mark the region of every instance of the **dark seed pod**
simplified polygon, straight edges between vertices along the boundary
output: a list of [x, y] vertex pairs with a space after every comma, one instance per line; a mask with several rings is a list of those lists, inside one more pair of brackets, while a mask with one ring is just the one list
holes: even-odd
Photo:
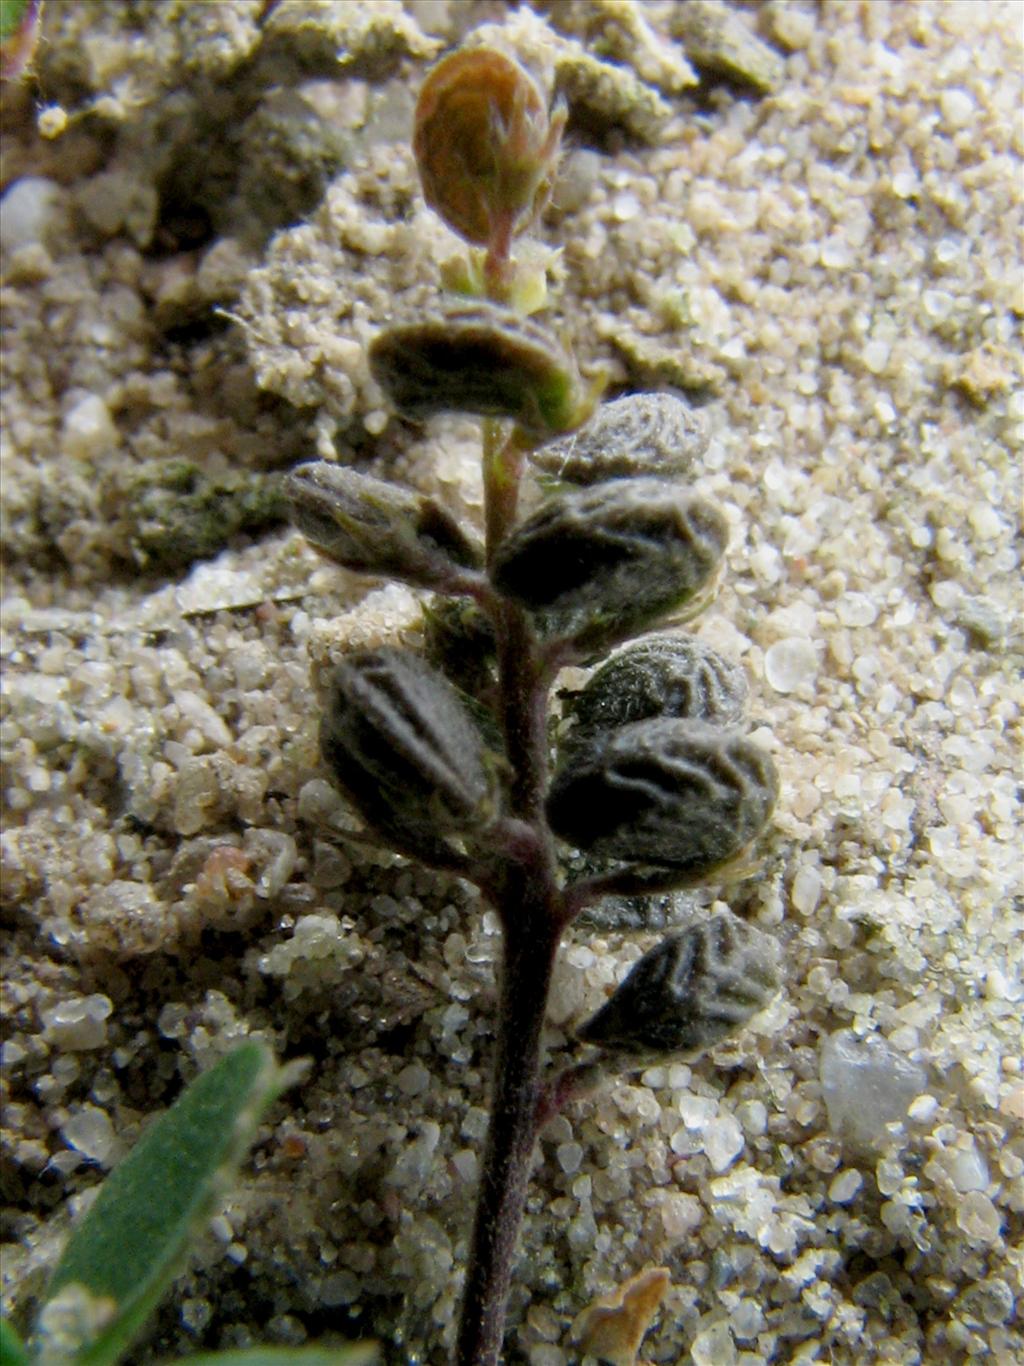
[[638, 961], [603, 1008], [577, 1032], [581, 1040], [613, 1050], [637, 1054], [703, 1051], [737, 1029], [772, 1000], [780, 985], [777, 949], [774, 940], [729, 913], [719, 913], [663, 940]]
[[777, 795], [777, 776], [770, 757], [744, 736], [699, 722], [664, 718], [635, 722], [573, 747], [552, 785], [546, 809], [554, 833], [577, 848], [603, 857], [670, 868], [690, 878], [702, 878], [734, 858], [765, 827]]
[[474, 603], [464, 598], [436, 598], [423, 608], [425, 645], [427, 658], [434, 665], [465, 694], [478, 699], [489, 698], [496, 685], [496, 639], [492, 622]]
[[570, 430], [588, 417], [591, 399], [571, 359], [544, 328], [496, 304], [479, 302], [446, 310], [422, 321], [390, 328], [378, 334], [369, 347], [369, 360], [374, 376], [401, 413], [420, 420], [442, 411], [460, 411], [486, 416], [512, 418], [533, 435], [544, 437]]
[[728, 524], [718, 508], [659, 479], [635, 479], [564, 493], [550, 498], [537, 512], [515, 529], [499, 547], [491, 569], [494, 586], [531, 610], [544, 636], [569, 638], [582, 653], [601, 649], [682, 607], [708, 583], [724, 554], [728, 537]]
[[392, 649], [381, 649], [349, 655], [336, 669], [321, 727], [321, 751], [338, 785], [368, 822], [381, 832], [423, 842], [444, 833], [464, 833], [483, 828], [493, 815], [492, 789], [482, 738], [453, 687], [416, 653]]
[[643, 476], [678, 477], [689, 475], [709, 444], [708, 426], [701, 414], [680, 398], [667, 393], [639, 393], [602, 404], [588, 423], [575, 434], [539, 449], [530, 456], [534, 465], [546, 474], [573, 484], [592, 485], [612, 479]]
[[734, 726], [743, 716], [748, 689], [742, 668], [730, 662], [692, 636], [674, 633], [653, 635], [623, 649], [592, 675], [583, 689], [567, 698], [565, 709], [573, 721], [572, 737], [575, 742], [594, 732], [612, 730], [631, 723], [663, 716], [700, 721], [722, 726]]
[[461, 568], [479, 566], [481, 555], [449, 513], [429, 497], [330, 462], [320, 461], [301, 465], [289, 474], [284, 484], [292, 521], [317, 548], [344, 567], [361, 572], [401, 579], [421, 587], [445, 589]]

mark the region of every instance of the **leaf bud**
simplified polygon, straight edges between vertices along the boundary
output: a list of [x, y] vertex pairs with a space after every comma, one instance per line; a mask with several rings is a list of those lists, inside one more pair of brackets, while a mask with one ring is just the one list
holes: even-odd
[[432, 498], [331, 462], [321, 461], [300, 465], [286, 477], [285, 490], [293, 523], [320, 551], [350, 570], [400, 579], [423, 588], [446, 589], [461, 568], [476, 568], [481, 562], [480, 554], [451, 515]]
[[419, 322], [396, 326], [378, 333], [369, 347], [369, 362], [375, 378], [404, 416], [420, 420], [443, 411], [460, 411], [485, 416], [515, 419], [525, 431], [541, 438], [568, 431], [588, 417], [594, 397], [580, 379], [574, 361], [544, 328], [500, 305], [482, 300], [446, 309]]
[[703, 723], [670, 717], [635, 722], [574, 746], [553, 781], [547, 803], [548, 820], [556, 834], [577, 848], [603, 857], [673, 869], [688, 880], [705, 877], [737, 856], [764, 829], [773, 808], [779, 786], [773, 762], [763, 750], [741, 734]]
[[660, 942], [638, 961], [605, 1005], [578, 1032], [579, 1039], [612, 1050], [636, 1054], [703, 1051], [733, 1032], [769, 1003], [780, 987], [777, 945], [771, 938], [729, 913], [717, 913]]
[[569, 483], [588, 486], [612, 479], [651, 476], [669, 478], [689, 475], [709, 444], [709, 435], [705, 418], [685, 401], [669, 393], [637, 393], [602, 404], [586, 426], [570, 436], [532, 452], [531, 461], [543, 473]]
[[538, 216], [550, 195], [556, 171], [559, 143], [567, 115], [561, 106], [549, 116], [547, 100], [534, 78], [514, 59], [495, 49], [479, 47], [450, 53], [431, 70], [421, 88], [414, 116], [413, 148], [425, 199], [454, 232], [478, 246], [506, 245]]
[[660, 479], [635, 479], [562, 493], [549, 499], [499, 545], [492, 566], [492, 581], [499, 590], [531, 610], [543, 635], [570, 639], [578, 651], [591, 653], [626, 637], [687, 604], [709, 582], [724, 554], [728, 537], [727, 519], [715, 506]]
[[321, 752], [339, 787], [368, 822], [380, 832], [422, 845], [444, 833], [468, 833], [488, 825], [494, 810], [492, 786], [482, 738], [453, 686], [414, 652], [385, 648], [353, 654], [342, 661], [333, 676], [320, 734]]
[[736, 725], [743, 716], [747, 695], [746, 677], [741, 667], [728, 661], [695, 637], [680, 633], [662, 633], [649, 636], [623, 649], [593, 674], [583, 688], [569, 696], [564, 709], [573, 722], [572, 737], [574, 742], [592, 733], [662, 716], [699, 721], [726, 727]]

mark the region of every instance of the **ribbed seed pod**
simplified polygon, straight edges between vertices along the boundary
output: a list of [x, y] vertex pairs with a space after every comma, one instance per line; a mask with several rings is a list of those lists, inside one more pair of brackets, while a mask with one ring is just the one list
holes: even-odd
[[728, 537], [726, 518], [716, 507], [659, 479], [635, 479], [554, 495], [500, 544], [491, 569], [495, 587], [531, 610], [543, 635], [571, 639], [579, 650], [589, 652], [608, 646], [683, 606], [709, 581], [724, 555]]
[[613, 1050], [637, 1054], [699, 1051], [710, 1047], [737, 1029], [768, 1004], [780, 986], [777, 948], [773, 939], [726, 912], [711, 917], [663, 940], [638, 961], [603, 1008], [577, 1032], [582, 1040]]
[[454, 688], [417, 654], [394, 649], [382, 649], [349, 655], [335, 670], [320, 735], [321, 751], [338, 785], [372, 826], [384, 833], [396, 832], [421, 841], [443, 833], [469, 832], [487, 825], [493, 813], [492, 791], [482, 739]]
[[664, 718], [635, 722], [572, 748], [553, 782], [547, 804], [548, 818], [555, 833], [575, 847], [599, 856], [674, 869], [688, 877], [701, 878], [735, 857], [765, 827], [777, 795], [777, 775], [768, 755], [743, 735], [699, 722]]
[[631, 723], [663, 716], [700, 721], [726, 727], [735, 725], [743, 716], [747, 695], [746, 679], [742, 668], [730, 662], [693, 636], [674, 633], [651, 635], [623, 649], [593, 674], [583, 689], [566, 699], [565, 712], [573, 720], [572, 737], [574, 743], [595, 732], [611, 730]]
[[532, 463], [544, 473], [572, 484], [591, 485], [618, 478], [650, 476], [678, 478], [689, 474], [708, 447], [709, 433], [705, 419], [685, 401], [669, 393], [636, 393], [602, 404], [588, 423], [575, 434], [539, 449], [531, 454]]
[[445, 588], [460, 567], [477, 567], [481, 561], [480, 551], [470, 542], [452, 516], [431, 498], [334, 463], [322, 461], [300, 465], [284, 480], [292, 521], [317, 548], [344, 567], [361, 572], [401, 579], [422, 587]]
[[590, 396], [569, 356], [545, 329], [501, 306], [481, 301], [445, 310], [422, 321], [393, 327], [379, 333], [369, 347], [369, 362], [375, 378], [402, 414], [420, 420], [442, 411], [460, 411], [484, 416], [512, 418], [534, 436], [545, 437], [571, 430], [589, 415]]

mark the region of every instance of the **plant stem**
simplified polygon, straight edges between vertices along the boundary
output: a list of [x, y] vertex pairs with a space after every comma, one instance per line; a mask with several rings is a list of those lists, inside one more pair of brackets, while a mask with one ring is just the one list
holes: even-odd
[[543, 1022], [558, 936], [550, 903], [552, 888], [511, 885], [536, 880], [511, 877], [507, 894], [517, 902], [507, 908], [497, 1050], [490, 1123], [482, 1173], [455, 1360], [458, 1366], [496, 1366], [501, 1349], [513, 1261], [523, 1213], [535, 1139]]
[[[501, 1349], [512, 1270], [538, 1126], [542, 1035], [552, 971], [564, 921], [563, 897], [557, 882], [553, 839], [543, 811], [547, 780], [547, 685], [540, 668], [538, 643], [527, 614], [514, 603], [497, 597], [491, 607], [497, 641], [500, 710], [510, 774], [508, 821], [533, 834], [503, 859], [487, 891], [503, 923], [504, 947], [490, 1120], [482, 1171], [455, 1358], [457, 1366], [496, 1366]], [[514, 438], [503, 443], [497, 422], [484, 421], [483, 462], [488, 563], [514, 520], [523, 455]]]

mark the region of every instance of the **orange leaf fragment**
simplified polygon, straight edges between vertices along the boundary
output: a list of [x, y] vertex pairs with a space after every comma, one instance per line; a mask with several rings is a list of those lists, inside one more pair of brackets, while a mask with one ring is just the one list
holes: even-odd
[[583, 1351], [615, 1366], [637, 1366], [640, 1345], [658, 1310], [671, 1280], [667, 1267], [651, 1267], [638, 1273], [611, 1292], [599, 1298], [579, 1315], [574, 1324], [574, 1338], [582, 1346]]

